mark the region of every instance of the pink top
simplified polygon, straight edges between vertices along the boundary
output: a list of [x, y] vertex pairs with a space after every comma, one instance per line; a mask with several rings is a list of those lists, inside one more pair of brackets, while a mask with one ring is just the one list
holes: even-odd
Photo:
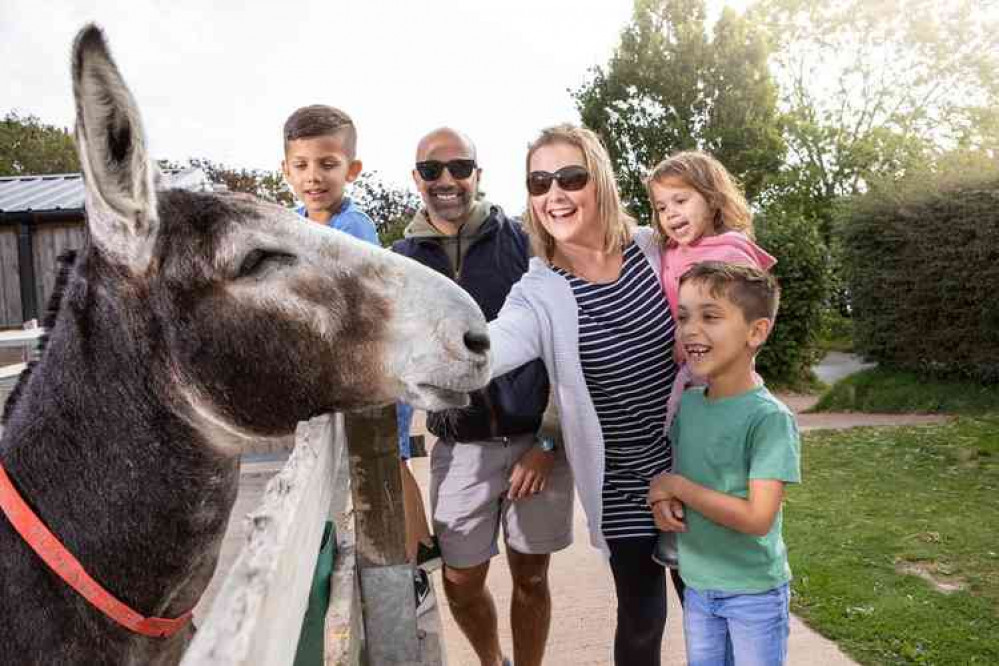
[[776, 259], [761, 248], [741, 232], [729, 231], [718, 235], [704, 237], [687, 246], [670, 243], [662, 252], [662, 286], [666, 294], [674, 321], [677, 316], [679, 282], [682, 275], [693, 265], [706, 261], [717, 261], [734, 264], [749, 265], [768, 270], [776, 263]]

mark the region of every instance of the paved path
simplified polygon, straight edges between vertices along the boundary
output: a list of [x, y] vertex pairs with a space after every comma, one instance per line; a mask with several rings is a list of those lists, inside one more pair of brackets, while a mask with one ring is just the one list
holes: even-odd
[[818, 400], [816, 396], [806, 395], [781, 395], [780, 397], [790, 408], [796, 412], [799, 428], [803, 432], [824, 429], [843, 429], [859, 427], [918, 425], [943, 422], [947, 420], [947, 415], [929, 413], [909, 414], [879, 414], [855, 412], [836, 412], [804, 413], [815, 405]]
[[865, 362], [856, 354], [832, 351], [827, 353], [820, 363], [812, 369], [821, 382], [831, 385], [845, 377], [865, 369], [874, 367], [875, 363]]

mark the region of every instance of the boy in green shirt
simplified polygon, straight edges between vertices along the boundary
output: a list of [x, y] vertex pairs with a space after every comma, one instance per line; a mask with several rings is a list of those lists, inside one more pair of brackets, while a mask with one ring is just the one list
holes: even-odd
[[649, 498], [660, 529], [679, 532], [679, 570], [684, 583], [684, 631], [689, 665], [778, 665], [786, 662], [789, 627], [789, 582], [791, 576], [782, 535], [782, 503], [785, 483], [800, 482], [800, 453], [797, 427], [793, 414], [760, 383], [754, 370], [754, 358], [772, 330], [780, 294], [774, 277], [758, 268], [706, 261], [690, 269], [680, 280], [678, 319], [681, 343], [694, 374], [707, 379], [707, 385], [686, 390], [671, 435], [677, 461], [674, 473], [659, 474], [650, 485]]

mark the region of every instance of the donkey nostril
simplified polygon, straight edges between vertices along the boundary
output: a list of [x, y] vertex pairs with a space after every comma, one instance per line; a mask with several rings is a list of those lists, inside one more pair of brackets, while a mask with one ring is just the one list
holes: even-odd
[[487, 333], [469, 331], [464, 334], [463, 339], [467, 349], [476, 354], [484, 354], [490, 349], [490, 341]]

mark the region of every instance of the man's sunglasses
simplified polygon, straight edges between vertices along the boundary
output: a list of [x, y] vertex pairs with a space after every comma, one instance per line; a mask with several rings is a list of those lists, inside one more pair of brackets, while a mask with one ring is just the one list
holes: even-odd
[[416, 163], [416, 169], [422, 179], [427, 182], [434, 181], [440, 178], [445, 167], [454, 179], [459, 180], [469, 179], [476, 167], [476, 163], [474, 159], [454, 159], [446, 162], [435, 160], [420, 161]]
[[533, 171], [529, 173], [526, 182], [529, 193], [533, 196], [540, 196], [545, 194], [549, 191], [553, 181], [557, 181], [560, 188], [565, 191], [578, 191], [585, 187], [589, 180], [590, 175], [585, 167], [577, 165], [565, 166], [554, 173], [543, 171]]

